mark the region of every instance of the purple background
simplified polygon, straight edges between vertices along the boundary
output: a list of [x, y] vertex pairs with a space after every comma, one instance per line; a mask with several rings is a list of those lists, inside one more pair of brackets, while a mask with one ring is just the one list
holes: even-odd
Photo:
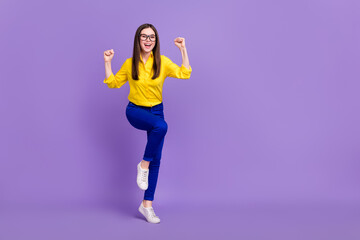
[[[186, 237], [244, 239], [359, 239], [360, 210], [359, 206], [360, 134], [360, 82], [360, 2], [355, 0], [193, 1], [19, 1], [1, 0], [0, 5], [0, 64], [1, 68], [0, 97], [1, 120], [0, 183], [1, 236], [5, 239], [58, 239], [77, 239], [83, 237], [89, 239], [133, 239], [152, 235], [166, 239], [182, 239]], [[113, 73], [117, 72], [126, 58], [131, 57], [135, 31], [142, 23], [152, 23], [159, 32], [162, 53], [181, 66], [181, 53], [172, 41], [179, 36], [184, 37], [193, 71], [190, 80], [166, 78], [163, 91], [164, 113], [169, 127], [165, 141], [157, 188], [153, 205], [162, 222], [156, 226], [146, 223], [137, 210], [144, 193], [136, 185], [136, 165], [142, 158], [146, 142], [146, 133], [133, 128], [126, 119], [125, 112], [129, 90], [128, 83], [119, 89], [110, 89], [102, 82], [105, 77], [103, 51], [114, 48]]]

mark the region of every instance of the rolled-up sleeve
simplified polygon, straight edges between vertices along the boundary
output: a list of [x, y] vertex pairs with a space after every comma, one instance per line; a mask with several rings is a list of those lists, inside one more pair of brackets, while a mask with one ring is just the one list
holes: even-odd
[[123, 64], [119, 71], [114, 75], [113, 73], [107, 78], [104, 79], [103, 83], [106, 83], [109, 88], [119, 88], [125, 84], [128, 80], [127, 78], [128, 70], [128, 62], [129, 64], [128, 58]]
[[165, 61], [167, 76], [170, 77], [182, 79], [189, 79], [191, 75], [192, 69], [190, 65], [188, 70], [182, 63], [181, 67], [180, 67], [176, 64], [172, 62], [169, 58], [165, 57]]

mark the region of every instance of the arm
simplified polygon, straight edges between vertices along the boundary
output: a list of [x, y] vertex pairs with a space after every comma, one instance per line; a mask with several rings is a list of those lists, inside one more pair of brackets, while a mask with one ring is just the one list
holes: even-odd
[[189, 63], [189, 60], [187, 52], [185, 45], [185, 39], [179, 37], [174, 40], [176, 46], [180, 49], [182, 57], [182, 63], [181, 67], [180, 67], [167, 58], [167, 67], [168, 71], [167, 76], [177, 78], [186, 79], [190, 78], [192, 70], [192, 69]]
[[184, 48], [182, 48], [180, 49], [182, 57], [182, 65], [184, 65], [188, 70], [190, 67], [187, 51], [185, 46]]
[[109, 78], [109, 77], [112, 73], [113, 75], [111, 65], [111, 61], [105, 61], [105, 71], [106, 79]]
[[107, 84], [109, 88], [119, 88], [124, 85], [127, 81], [128, 80], [127, 77], [128, 69], [127, 71], [128, 64], [128, 60], [126, 60], [123, 64], [121, 68], [116, 74], [116, 75], [113, 74], [111, 68], [111, 62], [105, 62], [105, 67], [106, 77], [103, 82]]
[[182, 57], [182, 65], [189, 69], [190, 66], [189, 61], [189, 60], [185, 44], [185, 38], [177, 37], [174, 41], [175, 45], [180, 49]]
[[108, 50], [104, 51], [105, 70], [106, 78], [106, 79], [109, 78], [110, 75], [114, 73], [112, 73], [111, 65], [111, 61], [114, 56], [114, 52], [112, 48], [111, 50]]
[[167, 74], [166, 75], [170, 77], [182, 79], [189, 79], [191, 75], [192, 69], [190, 65], [189, 64], [189, 68], [186, 68], [183, 63], [180, 68], [176, 63], [174, 63], [168, 58], [165, 55], [164, 58], [165, 62], [164, 63], [167, 70]]

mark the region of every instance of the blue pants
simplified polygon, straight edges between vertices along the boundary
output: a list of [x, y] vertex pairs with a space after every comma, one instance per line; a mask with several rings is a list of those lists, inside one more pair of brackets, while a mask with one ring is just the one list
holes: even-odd
[[143, 160], [150, 161], [149, 168], [148, 184], [148, 188], [144, 194], [144, 199], [147, 200], [153, 201], [157, 182], [160, 165], [161, 155], [165, 137], [167, 130], [167, 124], [164, 119], [163, 107], [163, 103], [161, 103], [152, 107], [139, 106], [129, 101], [129, 102], [126, 108], [126, 116], [130, 124], [134, 127], [138, 129], [147, 131], [147, 142], [145, 150], [143, 157]]

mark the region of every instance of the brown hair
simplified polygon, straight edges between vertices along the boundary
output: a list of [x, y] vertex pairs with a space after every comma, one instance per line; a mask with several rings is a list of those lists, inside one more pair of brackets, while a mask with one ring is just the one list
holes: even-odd
[[153, 63], [154, 74], [152, 78], [153, 79], [157, 78], [159, 76], [160, 72], [161, 63], [160, 50], [160, 44], [159, 37], [158, 33], [156, 29], [152, 24], [146, 23], [138, 27], [135, 34], [134, 41], [133, 53], [132, 62], [132, 77], [134, 80], [138, 80], [138, 67], [140, 59], [140, 53], [141, 49], [140, 44], [140, 35], [141, 31], [145, 28], [149, 28], [150, 27], [155, 33], [156, 38], [155, 43], [155, 45], [152, 51], [153, 51], [154, 60]]

